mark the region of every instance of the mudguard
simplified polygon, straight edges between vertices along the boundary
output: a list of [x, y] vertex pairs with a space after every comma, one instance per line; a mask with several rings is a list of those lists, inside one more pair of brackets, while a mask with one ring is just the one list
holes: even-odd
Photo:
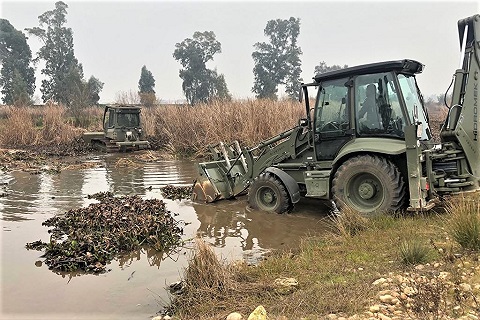
[[282, 170], [278, 168], [273, 167], [269, 167], [264, 171], [270, 173], [274, 175], [279, 179], [280, 179], [286, 188], [291, 200], [292, 204], [293, 204], [297, 203], [300, 199], [300, 190], [297, 182], [289, 175]]

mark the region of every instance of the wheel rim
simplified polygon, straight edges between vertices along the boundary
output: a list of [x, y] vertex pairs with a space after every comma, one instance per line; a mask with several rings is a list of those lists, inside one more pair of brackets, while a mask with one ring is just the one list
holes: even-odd
[[375, 176], [369, 173], [362, 173], [354, 176], [347, 182], [346, 198], [350, 203], [353, 206], [359, 211], [369, 211], [380, 207], [384, 199], [384, 188], [379, 179]]
[[276, 193], [273, 189], [267, 186], [263, 186], [257, 190], [256, 197], [257, 202], [260, 208], [264, 210], [271, 210], [275, 208], [277, 204], [278, 200]]

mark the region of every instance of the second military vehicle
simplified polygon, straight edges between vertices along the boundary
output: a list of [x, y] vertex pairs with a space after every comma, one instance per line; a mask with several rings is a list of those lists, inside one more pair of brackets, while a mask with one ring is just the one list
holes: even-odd
[[145, 135], [141, 125], [141, 108], [137, 106], [125, 105], [110, 105], [105, 107], [103, 118], [103, 132], [86, 132], [83, 136], [85, 142], [90, 143], [97, 148], [109, 152], [114, 152], [144, 149], [149, 148], [149, 142], [143, 138]]

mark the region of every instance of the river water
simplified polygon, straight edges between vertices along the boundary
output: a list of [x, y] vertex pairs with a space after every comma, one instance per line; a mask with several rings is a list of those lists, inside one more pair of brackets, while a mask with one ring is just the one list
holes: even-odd
[[180, 280], [191, 253], [193, 241], [187, 241], [187, 245], [171, 256], [165, 256], [147, 247], [113, 261], [107, 266], [111, 271], [100, 275], [52, 272], [42, 262], [41, 251], [25, 250], [25, 243], [38, 240], [49, 241], [48, 228], [41, 225], [44, 221], [57, 214], [61, 214], [71, 209], [87, 206], [96, 201], [87, 199], [87, 195], [111, 190], [116, 196], [137, 194], [145, 198], [156, 198], [165, 200], [167, 209], [176, 214], [175, 219], [185, 221], [184, 239], [202, 238], [213, 247], [217, 254], [227, 260], [243, 259], [250, 263], [257, 263], [270, 249], [295, 248], [302, 237], [325, 233], [328, 209], [322, 202], [304, 199], [297, 205], [293, 213], [282, 215], [248, 210], [245, 197], [234, 201], [225, 200], [214, 204], [201, 204], [186, 200], [174, 200], [163, 199], [160, 188], [169, 184], [179, 186], [191, 185], [196, 176], [194, 162], [182, 160], [153, 162], [130, 168], [115, 166], [122, 155], [109, 154], [97, 156], [87, 160], [98, 165], [87, 169], [64, 170], [59, 174], [32, 174], [25, 172], [0, 173], [0, 194], [7, 194], [0, 198], [1, 244], [0, 285], [1, 305], [1, 319], [150, 319], [169, 302], [169, 296], [165, 288], [171, 283]]

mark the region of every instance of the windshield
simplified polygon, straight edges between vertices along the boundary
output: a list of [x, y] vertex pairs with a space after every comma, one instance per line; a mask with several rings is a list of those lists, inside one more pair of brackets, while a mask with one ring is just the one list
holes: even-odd
[[411, 123], [414, 123], [415, 119], [422, 123], [422, 127], [421, 140], [431, 140], [431, 134], [428, 122], [426, 113], [424, 109], [421, 97], [419, 93], [415, 79], [415, 77], [410, 75], [398, 74], [398, 79], [400, 86], [404, 99], [407, 110], [407, 115]]
[[139, 113], [117, 113], [117, 120], [118, 126], [123, 127], [138, 127], [139, 125]]

